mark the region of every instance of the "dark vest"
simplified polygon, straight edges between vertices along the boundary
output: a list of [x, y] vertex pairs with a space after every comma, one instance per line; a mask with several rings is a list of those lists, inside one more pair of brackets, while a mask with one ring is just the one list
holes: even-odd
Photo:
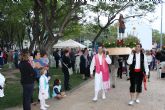
[[[141, 62], [140, 60], [140, 66], [141, 72], [144, 72], [145, 74], [144, 63], [144, 54], [142, 53], [140, 53], [140, 58]], [[133, 62], [130, 66], [130, 71], [133, 72], [135, 68], [136, 60], [136, 56], [134, 52], [133, 61]]]

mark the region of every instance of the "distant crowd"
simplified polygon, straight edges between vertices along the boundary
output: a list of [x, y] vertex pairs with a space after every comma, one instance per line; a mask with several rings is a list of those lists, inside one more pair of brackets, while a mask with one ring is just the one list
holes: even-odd
[[[52, 54], [54, 58], [56, 68], [61, 68], [64, 76], [64, 87], [62, 87], [60, 79], [52, 79], [51, 75], [50, 74], [50, 65], [49, 67], [50, 61], [49, 56], [46, 51], [42, 50], [41, 51], [37, 50], [32, 53], [30, 53], [26, 50], [21, 51], [21, 52], [17, 50], [13, 51], [8, 51], [2, 48], [0, 48], [0, 68], [2, 68], [4, 64], [10, 63], [9, 64], [13, 63], [15, 67], [19, 69], [21, 73], [21, 82], [23, 89], [23, 106], [24, 110], [30, 110], [30, 104], [33, 103], [33, 97], [34, 83], [37, 82], [38, 86], [38, 100], [40, 103], [40, 109], [45, 110], [50, 106], [46, 104], [45, 100], [51, 97], [55, 98], [60, 99], [66, 96], [64, 91], [67, 91], [71, 89], [70, 82], [70, 75], [69, 69], [70, 69], [75, 73], [79, 73], [82, 75], [82, 79], [85, 80], [89, 78], [91, 73], [90, 71], [90, 67], [92, 60], [93, 56], [99, 53], [95, 50], [91, 50], [87, 48], [81, 49], [73, 49], [69, 48], [63, 49], [55, 49]], [[153, 70], [157, 69], [157, 64], [163, 61], [165, 61], [165, 51], [156, 51], [150, 50], [152, 51], [146, 51], [142, 52], [146, 55], [149, 70]], [[123, 78], [122, 77], [122, 73], [126, 73], [129, 81], [129, 66], [127, 63], [128, 55], [126, 56], [110, 56], [112, 60], [112, 65], [116, 60], [117, 62], [117, 77]], [[49, 88], [49, 84], [50, 80], [53, 80], [54, 82], [52, 94], [50, 94], [51, 89]], [[103, 49], [103, 53], [107, 55], [108, 55], [104, 47]], [[150, 73], [149, 71], [148, 80], [150, 79]]]

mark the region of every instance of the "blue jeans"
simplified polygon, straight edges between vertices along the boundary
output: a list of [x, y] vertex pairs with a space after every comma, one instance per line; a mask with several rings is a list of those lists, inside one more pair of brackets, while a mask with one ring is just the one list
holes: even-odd
[[31, 110], [31, 98], [33, 94], [34, 86], [33, 82], [32, 84], [25, 84], [21, 85], [23, 86], [23, 110]]

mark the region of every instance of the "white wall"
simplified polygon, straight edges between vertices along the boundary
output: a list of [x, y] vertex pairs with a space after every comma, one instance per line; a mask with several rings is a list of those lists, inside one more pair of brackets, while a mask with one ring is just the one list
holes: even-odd
[[148, 50], [152, 49], [152, 29], [148, 22], [141, 19], [131, 18], [133, 19], [127, 20], [126, 24], [125, 37], [129, 34], [136, 36], [139, 38], [141, 43], [142, 43], [142, 47], [146, 50]]

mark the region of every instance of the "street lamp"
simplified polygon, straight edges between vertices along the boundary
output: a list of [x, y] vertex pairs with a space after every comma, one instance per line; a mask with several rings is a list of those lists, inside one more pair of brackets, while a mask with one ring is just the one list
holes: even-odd
[[163, 12], [163, 1], [161, 1], [161, 21], [160, 34], [160, 49], [162, 49], [162, 24]]

